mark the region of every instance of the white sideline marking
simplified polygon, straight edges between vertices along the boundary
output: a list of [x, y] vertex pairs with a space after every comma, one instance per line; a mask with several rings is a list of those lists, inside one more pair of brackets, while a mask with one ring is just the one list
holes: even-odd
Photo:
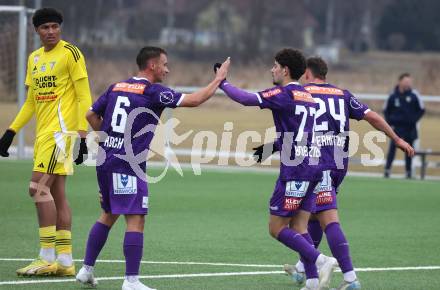
[[[213, 277], [236, 276], [242, 276], [261, 275], [282, 274], [286, 272], [282, 271], [268, 271], [262, 272], [235, 272], [213, 273], [206, 273], [184, 274], [180, 274], [158, 275], [151, 275], [139, 276], [140, 279], [152, 279], [175, 278], [181, 278], [204, 277]], [[40, 279], [38, 280], [30, 280], [8, 281], [0, 282], [0, 286], [3, 285], [13, 285], [26, 284], [49, 283], [54, 283], [73, 282], [77, 280], [73, 279], [58, 279], [44, 280]], [[115, 277], [107, 277], [95, 278], [99, 281], [122, 280], [126, 278], [123, 276], [117, 276]]]
[[[369, 267], [365, 268], [355, 268], [355, 271], [360, 272], [371, 272], [390, 271], [402, 271], [421, 270], [440, 270], [440, 266], [417, 266], [413, 267], [392, 267], [372, 268]], [[340, 270], [337, 270], [337, 272], [340, 272]]]
[[[210, 273], [177, 274], [153, 275], [140, 276], [141, 279], [155, 279], [178, 278], [210, 277], [241, 276], [265, 275], [280, 274], [284, 274], [284, 271], [255, 271], [253, 272], [232, 272]], [[250, 267], [273, 268], [281, 268], [283, 265], [257, 264], [245, 264], [223, 263], [193, 262], [183, 262], [149, 261], [141, 261], [145, 264], [163, 264], [186, 265], [196, 265], [219, 266]], [[356, 268], [355, 271], [360, 272], [400, 271], [434, 270], [440, 270], [440, 266], [416, 266], [412, 267], [388, 267], [374, 268], [370, 267], [362, 268]], [[5, 285], [34, 284], [49, 283], [55, 283], [74, 282], [76, 279], [39, 279], [37, 280], [27, 280], [5, 281], [0, 282], [0, 286]], [[124, 276], [117, 276], [113, 277], [106, 277], [96, 278], [100, 281], [123, 280]], [[32, 261], [32, 259], [24, 258], [0, 258], [0, 261]], [[125, 260], [99, 260], [96, 262], [105, 263], [125, 263]], [[74, 260], [80, 262], [83, 260]]]
[[[283, 265], [269, 264], [247, 264], [231, 263], [209, 262], [189, 262], [167, 261], [141, 261], [142, 264], [156, 264], [179, 265], [195, 265], [218, 266], [245, 267], [268, 268], [279, 268]], [[374, 268], [372, 267], [356, 268], [355, 271], [362, 272], [385, 271], [395, 271], [418, 270], [440, 270], [440, 266], [414, 266], [410, 267], [382, 267]], [[0, 258], [0, 261], [22, 261], [26, 262], [35, 260], [28, 258]], [[100, 263], [125, 263], [125, 260], [99, 260], [99, 259], [95, 262]], [[74, 262], [82, 262], [82, 259], [75, 259]]]
[[[227, 263], [223, 263], [201, 262], [187, 262], [167, 261], [141, 261], [142, 264], [157, 264], [180, 265], [195, 265], [218, 266], [224, 266], [241, 267], [245, 267], [268, 268], [278, 268], [282, 266], [278, 265], [273, 265], [251, 264], [247, 264]], [[35, 259], [23, 258], [0, 258], [0, 261], [23, 261], [25, 262], [32, 261]], [[97, 260], [96, 263], [125, 263], [125, 260]], [[79, 259], [75, 259], [74, 262], [81, 262], [84, 260]]]

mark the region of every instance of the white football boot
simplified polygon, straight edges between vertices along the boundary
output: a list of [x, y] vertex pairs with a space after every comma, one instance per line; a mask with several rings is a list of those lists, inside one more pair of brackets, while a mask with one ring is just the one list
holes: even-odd
[[344, 281], [340, 284], [338, 288], [334, 288], [331, 290], [356, 290], [361, 289], [361, 285], [359, 281], [359, 280], [356, 279], [355, 281], [351, 282]]
[[332, 257], [330, 257], [323, 255], [324, 259], [318, 266], [319, 276], [319, 289], [327, 289], [330, 287], [330, 283], [332, 276], [333, 273], [338, 264], [336, 259]]
[[303, 285], [306, 280], [306, 277], [305, 272], [302, 272], [298, 271], [297, 267], [294, 265], [285, 264], [284, 267], [284, 271], [290, 276], [294, 283], [294, 285], [299, 286]]
[[122, 286], [122, 290], [155, 290], [157, 289], [150, 288], [139, 281], [139, 280], [135, 282], [130, 282], [126, 279], [125, 279]]
[[79, 271], [77, 275], [76, 276], [76, 281], [77, 281], [87, 286], [91, 287], [96, 288], [98, 282], [94, 277], [93, 271], [89, 271], [83, 266]]

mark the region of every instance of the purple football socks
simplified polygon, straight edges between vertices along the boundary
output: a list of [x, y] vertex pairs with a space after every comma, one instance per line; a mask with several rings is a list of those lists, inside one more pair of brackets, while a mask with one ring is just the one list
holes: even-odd
[[126, 262], [126, 276], [135, 276], [139, 274], [140, 263], [142, 258], [143, 250], [143, 241], [144, 237], [143, 233], [139, 232], [126, 232], [124, 240], [124, 254]]
[[96, 222], [89, 232], [89, 235], [86, 248], [86, 252], [84, 260], [84, 265], [90, 266], [94, 266], [97, 258], [106, 242], [110, 229], [110, 227], [99, 222]]
[[343, 273], [345, 273], [353, 270], [353, 267], [349, 251], [349, 245], [343, 233], [339, 223], [335, 222], [330, 224], [326, 227], [325, 231], [330, 249], [334, 257], [336, 258]]

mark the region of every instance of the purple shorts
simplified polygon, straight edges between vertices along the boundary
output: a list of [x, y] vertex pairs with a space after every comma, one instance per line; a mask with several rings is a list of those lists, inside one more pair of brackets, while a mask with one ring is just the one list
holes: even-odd
[[345, 176], [346, 171], [334, 170], [328, 170], [323, 172], [323, 178], [321, 182], [317, 185], [315, 189], [316, 199], [316, 207], [314, 213], [322, 212], [323, 211], [333, 209], [337, 209], [337, 196], [338, 188]]
[[141, 179], [133, 175], [108, 171], [97, 169], [97, 178], [100, 191], [101, 208], [107, 213], [118, 214], [137, 214], [144, 215], [148, 214], [148, 192], [147, 183]]
[[314, 189], [319, 182], [317, 181], [285, 181], [278, 179], [276, 183], [274, 191], [270, 201], [270, 214], [273, 215], [283, 217], [293, 217], [299, 209], [310, 212], [314, 212], [315, 206], [315, 198]]

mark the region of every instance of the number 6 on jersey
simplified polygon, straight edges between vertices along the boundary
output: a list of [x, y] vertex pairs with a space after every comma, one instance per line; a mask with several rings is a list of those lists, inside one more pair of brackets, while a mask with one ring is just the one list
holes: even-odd
[[127, 114], [124, 108], [125, 107], [129, 107], [130, 105], [130, 101], [128, 97], [124, 96], [118, 96], [112, 116], [111, 126], [113, 131], [119, 133], [124, 133], [126, 123], [127, 119]]

